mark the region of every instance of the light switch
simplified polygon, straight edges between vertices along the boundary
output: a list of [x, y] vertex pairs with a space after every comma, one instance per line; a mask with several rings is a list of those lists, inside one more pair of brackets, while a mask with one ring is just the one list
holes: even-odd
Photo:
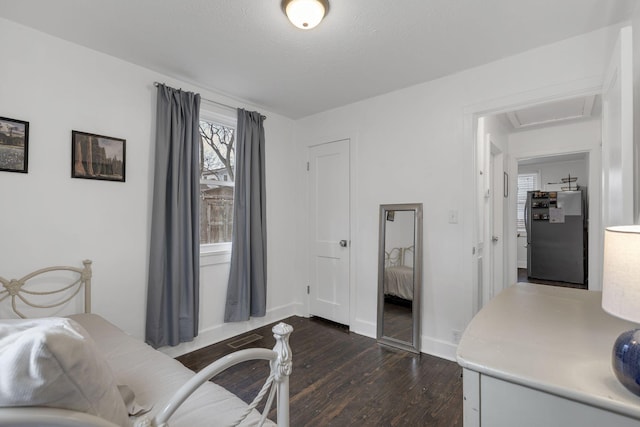
[[450, 209], [448, 213], [448, 222], [452, 224], [457, 224], [458, 222], [458, 211], [454, 209]]

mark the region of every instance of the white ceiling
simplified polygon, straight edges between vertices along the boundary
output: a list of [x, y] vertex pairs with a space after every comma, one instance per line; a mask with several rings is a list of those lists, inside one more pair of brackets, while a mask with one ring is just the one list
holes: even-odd
[[293, 27], [282, 13], [278, 0], [0, 0], [0, 16], [216, 92], [247, 101], [294, 119], [437, 78], [527, 50], [628, 20], [637, 0], [332, 0], [328, 16], [316, 29], [305, 31]]
[[594, 105], [596, 99], [596, 95], [590, 95], [550, 102], [544, 104], [532, 106], [506, 113], [511, 126], [515, 129], [521, 130], [536, 127], [545, 126], [557, 123], [591, 118]]

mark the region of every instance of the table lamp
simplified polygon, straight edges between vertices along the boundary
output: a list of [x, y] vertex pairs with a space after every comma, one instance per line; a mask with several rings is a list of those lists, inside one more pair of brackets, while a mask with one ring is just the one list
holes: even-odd
[[[604, 246], [602, 307], [605, 311], [614, 316], [636, 323], [640, 323], [640, 225], [609, 227], [605, 229]], [[612, 354], [612, 364], [615, 375], [624, 386], [636, 395], [640, 395], [640, 328], [622, 333], [615, 342]]]

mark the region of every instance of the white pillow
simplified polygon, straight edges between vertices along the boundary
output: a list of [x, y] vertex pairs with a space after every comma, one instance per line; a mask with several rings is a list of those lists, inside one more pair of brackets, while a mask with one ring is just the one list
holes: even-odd
[[45, 318], [22, 320], [0, 320], [0, 407], [25, 406], [44, 406], [74, 410], [96, 415], [122, 426], [130, 425], [126, 409], [112, 373], [104, 358], [99, 354], [95, 344], [86, 331], [75, 321], [65, 318]]

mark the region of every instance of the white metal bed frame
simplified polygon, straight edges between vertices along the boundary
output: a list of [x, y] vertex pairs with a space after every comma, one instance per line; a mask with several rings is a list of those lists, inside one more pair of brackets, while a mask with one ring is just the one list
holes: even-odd
[[[91, 267], [92, 261], [88, 260], [83, 260], [84, 268], [64, 266], [56, 266], [40, 269], [29, 274], [19, 279], [5, 279], [0, 276], [0, 281], [4, 289], [0, 291], [0, 302], [10, 297], [13, 312], [22, 318], [28, 317], [18, 310], [16, 303], [16, 299], [22, 301], [25, 305], [36, 308], [48, 309], [64, 305], [71, 300], [79, 293], [81, 289], [84, 289], [84, 313], [91, 313], [91, 282], [92, 272]], [[32, 291], [25, 288], [26, 283], [35, 277], [57, 271], [70, 271], [78, 274], [78, 278], [69, 284], [58, 289], [47, 291]], [[61, 294], [65, 297], [60, 301], [46, 305], [33, 303], [28, 296], [40, 296]]]
[[[199, 387], [220, 373], [233, 366], [251, 360], [267, 360], [270, 365], [270, 373], [263, 387], [242, 415], [233, 425], [237, 426], [250, 414], [268, 393], [267, 401], [261, 415], [259, 426], [262, 426], [276, 396], [277, 420], [277, 427], [289, 427], [289, 376], [292, 371], [292, 353], [289, 344], [289, 337], [293, 329], [290, 325], [280, 322], [272, 328], [276, 344], [272, 350], [261, 348], [244, 349], [230, 354], [212, 363], [196, 374], [175, 392], [153, 419], [143, 416], [136, 419], [134, 427], [170, 427], [169, 419], [186, 399]], [[0, 303], [10, 297], [12, 311], [21, 318], [27, 318], [17, 307], [17, 299], [29, 307], [48, 309], [64, 305], [84, 289], [84, 313], [91, 313], [91, 294], [92, 260], [83, 260], [84, 267], [54, 266], [37, 270], [19, 279], [6, 279], [0, 276], [0, 282], [4, 289], [0, 290]], [[64, 409], [44, 407], [0, 407], [0, 426], [25, 427], [114, 427], [114, 424], [102, 418], [90, 414]], [[35, 277], [57, 271], [69, 271], [78, 274], [78, 278], [61, 288], [49, 291], [33, 291], [26, 288], [27, 283]], [[44, 296], [62, 293], [62, 300], [49, 304], [37, 304], [30, 300], [29, 296]]]
[[409, 253], [413, 257], [414, 246], [412, 245], [408, 247], [395, 247], [388, 251], [385, 251], [385, 267], [397, 267], [406, 265], [405, 262], [405, 258]]

